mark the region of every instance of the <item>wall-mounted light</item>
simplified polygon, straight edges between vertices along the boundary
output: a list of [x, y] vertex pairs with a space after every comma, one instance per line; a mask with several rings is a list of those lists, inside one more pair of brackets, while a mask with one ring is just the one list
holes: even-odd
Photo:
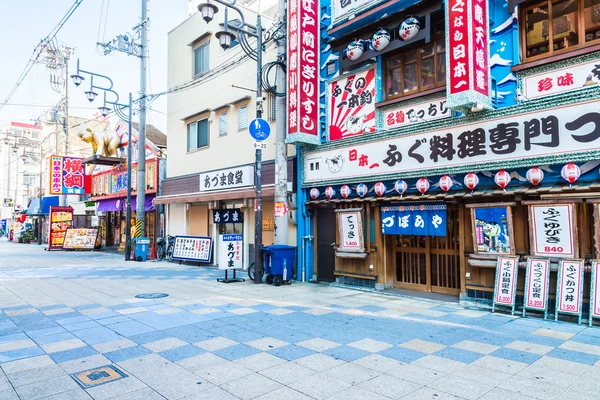
[[477, 102], [478, 103], [474, 103], [471, 109], [471, 112], [479, 112], [483, 110], [484, 108], [484, 107], [481, 103]]
[[381, 51], [385, 49], [389, 44], [391, 40], [391, 36], [389, 31], [383, 28], [381, 28], [375, 32], [371, 38], [371, 46], [377, 51]]

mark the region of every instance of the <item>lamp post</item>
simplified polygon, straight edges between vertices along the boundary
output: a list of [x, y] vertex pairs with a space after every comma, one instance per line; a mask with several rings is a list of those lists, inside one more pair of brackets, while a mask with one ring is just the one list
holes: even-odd
[[[214, 0], [225, 7], [224, 30], [216, 33], [215, 35], [219, 40], [221, 46], [225, 51], [230, 47], [231, 43], [237, 36], [228, 29], [237, 32], [240, 45], [246, 54], [257, 63], [256, 118], [261, 118], [262, 114], [262, 68], [263, 34], [261, 24], [261, 16], [257, 11], [256, 26], [247, 23], [241, 10], [236, 5], [237, 0], [225, 1], [227, 0]], [[255, 245], [255, 253], [254, 262], [255, 266], [254, 275], [254, 283], [262, 283], [263, 269], [261, 249], [262, 245], [262, 150], [256, 147], [255, 156], [255, 189], [256, 193], [255, 206], [255, 233], [254, 237]], [[208, 23], [210, 23], [219, 9], [208, 0], [198, 5], [198, 9], [201, 13], [204, 20]], [[228, 9], [230, 8], [237, 12], [240, 20], [228, 21]], [[248, 36], [256, 38], [257, 42], [257, 48], [253, 51], [248, 42]]]
[[[93, 90], [98, 89], [103, 91], [103, 105], [97, 108], [104, 118], [110, 113], [110, 108], [106, 105], [112, 105], [115, 112], [120, 118], [128, 122], [127, 168], [127, 187], [126, 210], [126, 235], [125, 260], [129, 262], [131, 253], [131, 190], [132, 156], [131, 152], [132, 148], [132, 125], [133, 103], [131, 91], [129, 94], [128, 104], [119, 103], [119, 94], [113, 90], [113, 81], [107, 76], [80, 69], [79, 60], [77, 62], [77, 72], [71, 77], [76, 87], [80, 86], [85, 78], [80, 74], [86, 74], [90, 76], [90, 89], [85, 93], [89, 101], [93, 102], [99, 94]], [[94, 77], [96, 77], [108, 84], [101, 86], [94, 83]], [[112, 100], [107, 98], [107, 92], [114, 96]], [[144, 149], [141, 149], [141, 156], [144, 157]], [[123, 111], [127, 107], [127, 114]]]

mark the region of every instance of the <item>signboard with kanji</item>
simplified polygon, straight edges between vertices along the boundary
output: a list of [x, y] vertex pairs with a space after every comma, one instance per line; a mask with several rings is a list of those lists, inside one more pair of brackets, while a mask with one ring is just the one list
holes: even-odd
[[80, 195], [85, 194], [85, 167], [82, 163], [82, 159], [78, 158], [62, 156], [50, 156], [50, 195], [67, 194], [73, 194]]
[[493, 301], [492, 312], [495, 311], [496, 306], [505, 306], [511, 308], [511, 314], [514, 315], [515, 307], [516, 303], [515, 299], [516, 295], [516, 287], [518, 275], [518, 257], [508, 257], [504, 256], [498, 258], [495, 278], [494, 297]]
[[387, 206], [381, 206], [382, 234], [401, 235], [440, 236], [446, 236], [446, 204], [442, 203], [431, 203], [429, 204], [406, 204]]
[[231, 189], [245, 187], [251, 187], [254, 183], [254, 167], [247, 165], [244, 166], [219, 170], [200, 174], [200, 191], [203, 192], [207, 191]]
[[220, 234], [218, 269], [223, 270], [243, 269], [243, 234]]
[[592, 326], [594, 318], [600, 318], [600, 260], [593, 260], [592, 262], [590, 297], [589, 325]]
[[175, 241], [173, 253], [173, 259], [176, 260], [201, 262], [208, 263], [211, 261], [212, 249], [212, 237], [190, 236], [178, 236], [175, 237]]
[[216, 224], [237, 223], [241, 223], [243, 220], [243, 214], [240, 209], [212, 209], [213, 217], [213, 223]]
[[523, 79], [524, 98], [528, 99], [532, 99], [580, 89], [598, 84], [596, 76], [599, 72], [598, 67], [600, 60], [594, 60], [574, 65], [541, 73], [526, 76]]
[[365, 9], [368, 5], [368, 7], [372, 7], [378, 3], [382, 0], [331, 0], [331, 10], [333, 19], [336, 20], [340, 19], [349, 13], [354, 12], [359, 9]]
[[73, 208], [69, 206], [64, 207], [58, 206], [51, 206], [49, 211], [50, 217], [49, 241], [47, 250], [62, 249], [67, 229], [71, 227], [73, 223]]
[[445, 98], [441, 98], [409, 105], [393, 107], [385, 110], [383, 113], [383, 123], [385, 129], [389, 129], [401, 127], [416, 123], [427, 122], [433, 120], [450, 117], [452, 113], [447, 106], [447, 102]]
[[319, 37], [320, 9], [318, 0], [289, 0], [288, 5], [287, 44], [287, 108], [288, 124], [287, 143], [316, 144], [320, 143], [319, 130], [319, 87], [320, 83], [319, 54]]
[[362, 208], [355, 208], [353, 209], [342, 209], [336, 210], [339, 240], [338, 246], [336, 250], [336, 256], [343, 257], [344, 253], [364, 253], [365, 250], [364, 245], [363, 233]]
[[550, 274], [550, 260], [546, 258], [529, 258], [527, 261], [527, 265], [524, 292], [524, 297], [523, 316], [526, 316], [526, 310], [544, 311], [544, 319], [547, 318], [548, 301]]
[[583, 292], [584, 265], [582, 259], [562, 259], [559, 263], [559, 267], [557, 277], [556, 302], [555, 313], [555, 321], [557, 321], [559, 313], [574, 315], [579, 316], [578, 323], [581, 324], [582, 314]]
[[327, 94], [329, 107], [328, 116], [328, 122], [329, 140], [332, 141], [375, 131], [375, 77], [376, 73], [374, 67], [370, 69], [346, 75], [332, 82], [331, 83]]
[[533, 255], [539, 256], [569, 258], [575, 257], [575, 236], [573, 220], [573, 204], [546, 204], [544, 205], [530, 205], [531, 224], [533, 243]]
[[465, 108], [469, 109], [475, 104], [479, 104], [486, 108], [490, 107], [489, 35], [488, 22], [488, 5], [486, 0], [447, 0], [446, 5], [446, 26], [448, 31], [446, 35], [446, 47], [449, 51], [447, 56], [446, 63], [448, 74], [447, 85], [448, 107], [458, 109]]

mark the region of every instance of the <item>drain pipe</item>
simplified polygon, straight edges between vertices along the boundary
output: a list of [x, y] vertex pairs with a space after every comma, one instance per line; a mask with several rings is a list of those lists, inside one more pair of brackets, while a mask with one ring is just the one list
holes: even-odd
[[302, 156], [302, 150], [301, 146], [296, 146], [297, 162], [297, 175], [296, 179], [297, 183], [297, 200], [299, 209], [301, 209], [301, 215], [299, 215], [297, 223], [297, 241], [300, 245], [300, 251], [297, 252], [297, 261], [301, 268], [300, 278], [301, 282], [307, 282], [307, 256], [306, 252], [309, 247], [309, 243], [313, 240], [313, 236], [306, 234], [311, 232], [310, 227], [310, 218], [307, 213], [305, 202], [305, 193], [301, 186], [302, 180], [302, 164], [301, 160]]

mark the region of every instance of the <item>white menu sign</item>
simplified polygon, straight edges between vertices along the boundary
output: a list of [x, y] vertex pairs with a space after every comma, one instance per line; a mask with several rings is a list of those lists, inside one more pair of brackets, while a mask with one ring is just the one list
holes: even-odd
[[395, 128], [405, 126], [416, 123], [425, 122], [437, 119], [451, 117], [451, 110], [446, 106], [447, 100], [443, 98], [420, 103], [392, 108], [385, 111], [383, 121], [385, 129]]
[[553, 256], [567, 258], [574, 257], [574, 241], [572, 205], [568, 204], [551, 204], [547, 205], [531, 205], [532, 225], [532, 230], [534, 242], [534, 255], [539, 256]]
[[336, 210], [338, 220], [339, 240], [340, 242], [337, 251], [340, 252], [363, 252], [364, 250], [363, 234], [362, 215], [362, 211], [359, 209], [348, 209], [346, 210]]
[[591, 61], [562, 68], [525, 77], [524, 80], [524, 96], [528, 99], [532, 99], [580, 89], [585, 87], [597, 85], [598, 79], [594, 72], [599, 72], [597, 67], [600, 63], [600, 59]]
[[499, 257], [496, 273], [496, 290], [494, 303], [510, 306], [514, 304], [515, 294], [515, 289], [517, 270], [517, 259], [513, 257]]
[[590, 300], [591, 307], [590, 312], [591, 317], [600, 318], [600, 261], [594, 261], [592, 264], [592, 279], [591, 283], [592, 287], [592, 292], [591, 290], [592, 297]]
[[212, 237], [188, 236], [176, 236], [173, 253], [173, 260], [181, 260], [201, 262], [211, 262], [212, 246]]
[[221, 270], [225, 270], [242, 269], [243, 267], [242, 261], [243, 247], [243, 236], [240, 234], [220, 234], [219, 253], [219, 263], [218, 268]]
[[529, 258], [527, 266], [527, 272], [525, 307], [529, 309], [545, 310], [548, 296], [549, 261], [548, 259], [537, 259]]
[[579, 314], [581, 309], [582, 297], [583, 261], [579, 260], [563, 260], [560, 265], [559, 278], [557, 285], [557, 312], [575, 314]]
[[200, 192], [218, 190], [223, 190], [244, 187], [249, 187], [254, 185], [254, 167], [250, 165], [246, 165], [246, 166], [224, 169], [200, 174]]

